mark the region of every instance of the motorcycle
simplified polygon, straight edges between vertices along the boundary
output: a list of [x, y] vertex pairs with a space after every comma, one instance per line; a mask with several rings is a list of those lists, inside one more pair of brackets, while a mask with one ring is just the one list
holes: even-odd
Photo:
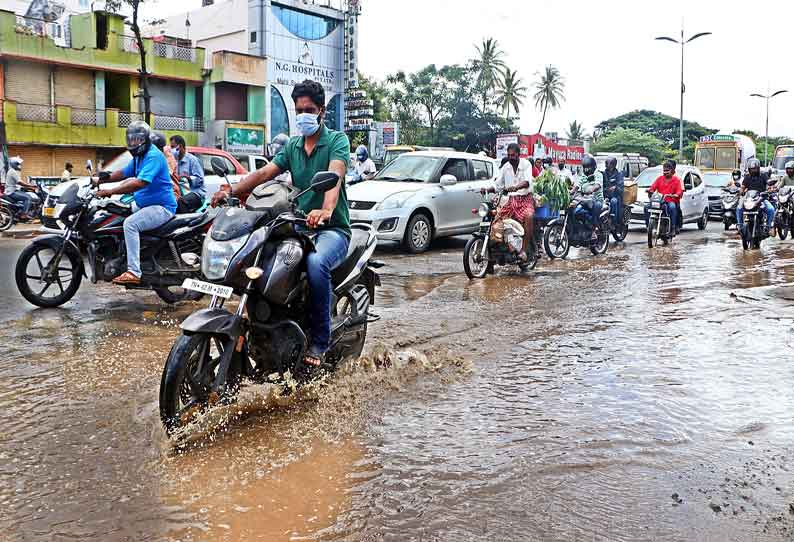
[[[649, 217], [647, 229], [647, 242], [649, 248], [653, 248], [658, 245], [660, 240], [666, 246], [672, 239], [674, 234], [671, 230], [671, 220], [664, 200], [665, 196], [655, 191], [649, 198]], [[679, 219], [682, 217], [679, 212]], [[676, 229], [680, 232], [680, 227]]]
[[[185, 280], [185, 288], [213, 296], [209, 306], [190, 315], [181, 325], [182, 332], [174, 344], [164, 366], [159, 393], [160, 417], [169, 435], [191, 421], [195, 415], [220, 401], [231, 402], [237, 394], [242, 377], [260, 383], [278, 381], [289, 384], [291, 376], [304, 382], [310, 378], [303, 360], [307, 347], [309, 327], [309, 287], [304, 273], [306, 258], [314, 248], [312, 231], [307, 228], [305, 215], [296, 208], [297, 199], [310, 191], [322, 194], [338, 185], [338, 174], [323, 171], [315, 175], [309, 188], [301, 192], [281, 182], [265, 183], [254, 190], [242, 209], [235, 199], [219, 214], [203, 245], [202, 271], [206, 281]], [[348, 252], [342, 264], [332, 271], [333, 285], [331, 347], [320, 370], [332, 372], [343, 359], [360, 356], [366, 339], [370, 305], [374, 302], [375, 288], [381, 285], [376, 269], [383, 265], [370, 259], [377, 244], [377, 234], [369, 224], [354, 224]], [[240, 298], [236, 309], [228, 310], [223, 306], [235, 294]], [[213, 168], [223, 169], [223, 163], [214, 159]]]
[[40, 218], [43, 202], [46, 200], [47, 194], [40, 183], [37, 183], [37, 187], [36, 191], [25, 189], [31, 199], [29, 210], [27, 217], [23, 217], [22, 213], [23, 205], [11, 199], [8, 195], [0, 194], [0, 232], [6, 231], [13, 227], [16, 223], [29, 223]]
[[791, 230], [794, 238], [794, 187], [790, 186], [782, 186], [778, 193], [778, 203], [775, 218], [775, 227], [780, 240], [785, 240]]
[[[484, 197], [483, 202], [478, 208], [471, 211], [481, 217], [480, 228], [466, 244], [463, 258], [464, 270], [469, 279], [483, 278], [488, 274], [493, 272], [495, 265], [505, 266], [510, 265], [518, 265], [521, 271], [533, 269], [536, 265], [538, 260], [536, 252], [529, 250], [527, 255], [528, 259], [524, 262], [518, 256], [522, 249], [524, 233], [524, 228], [517, 221], [510, 219], [503, 219], [503, 231], [496, 233], [494, 227], [503, 199], [507, 196], [507, 192], [503, 192], [496, 198]], [[534, 233], [535, 241], [535, 246], [539, 246], [542, 237], [543, 225], [536, 220]]]
[[[610, 209], [609, 222], [609, 230], [616, 242], [620, 242], [624, 241], [629, 231], [629, 225], [631, 221], [631, 206], [624, 203], [620, 206], [623, 209], [618, 221], [614, 220]], [[604, 205], [608, 207], [610, 206], [610, 197], [606, 196]]]
[[749, 190], [745, 195], [741, 204], [744, 208], [743, 219], [743, 223], [738, 225], [742, 239], [742, 245], [744, 250], [756, 249], [760, 248], [761, 242], [769, 236], [768, 231], [767, 216], [762, 207], [762, 202], [769, 197], [768, 192], [761, 192], [754, 190]]
[[578, 247], [589, 247], [593, 255], [602, 255], [607, 252], [609, 245], [610, 226], [609, 209], [605, 204], [595, 226], [596, 240], [592, 238], [593, 229], [590, 223], [590, 211], [594, 202], [594, 194], [600, 187], [598, 181], [586, 184], [574, 193], [572, 200], [567, 210], [561, 211], [561, 216], [550, 221], [544, 232], [543, 240], [546, 253], [551, 259], [566, 258], [571, 246]]
[[[60, 220], [65, 226], [63, 233], [38, 237], [22, 251], [16, 263], [15, 278], [17, 288], [25, 299], [36, 306], [47, 308], [62, 306], [75, 295], [84, 277], [88, 277], [84, 257], [87, 257], [91, 283], [111, 281], [126, 270], [126, 249], [123, 227], [124, 219], [132, 214], [131, 205], [112, 199], [96, 200], [93, 189], [86, 187], [81, 191], [77, 181], [71, 181], [54, 206], [45, 209], [51, 217]], [[200, 277], [200, 253], [204, 234], [211, 224], [215, 213], [200, 213], [177, 215], [159, 228], [142, 233], [140, 251], [142, 275], [140, 285], [124, 285], [129, 289], [153, 290], [164, 302], [173, 303], [188, 299], [195, 300], [201, 297], [181, 287], [185, 277]]]
[[736, 212], [740, 197], [740, 189], [734, 186], [722, 188], [722, 196], [723, 218], [724, 230], [728, 231], [732, 225], [737, 223]]

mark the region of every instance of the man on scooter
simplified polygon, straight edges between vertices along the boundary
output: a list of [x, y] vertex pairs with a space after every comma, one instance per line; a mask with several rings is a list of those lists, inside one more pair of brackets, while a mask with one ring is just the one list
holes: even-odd
[[605, 200], [609, 202], [610, 212], [613, 224], [617, 224], [621, 221], [624, 186], [624, 173], [617, 168], [617, 158], [613, 157], [609, 157], [606, 161], [606, 168], [604, 174], [605, 178], [604, 183]]
[[[761, 172], [761, 165], [758, 159], [753, 158], [748, 161], [748, 173], [744, 178], [741, 189], [741, 194], [743, 195], [750, 190], [754, 190], [760, 192], [765, 192], [768, 188], [769, 174]], [[763, 200], [761, 204], [767, 216], [766, 231], [767, 235], [774, 222], [775, 209], [769, 201]], [[737, 208], [737, 224], [740, 229], [743, 224], [744, 207], [743, 201], [741, 201]]]
[[[649, 196], [656, 191], [664, 197], [664, 204], [667, 208], [667, 212], [670, 220], [670, 237], [675, 236], [677, 229], [678, 210], [677, 205], [683, 195], [683, 185], [681, 179], [674, 174], [677, 166], [676, 162], [672, 160], [667, 160], [663, 166], [663, 174], [654, 181], [647, 191]], [[645, 207], [645, 222], [647, 229], [649, 222], [649, 214], [650, 202]]]
[[481, 193], [508, 192], [509, 197], [508, 203], [502, 207], [501, 217], [510, 217], [522, 224], [524, 231], [522, 252], [518, 257], [523, 261], [527, 261], [528, 250], [538, 250], [534, 245], [534, 201], [531, 191], [531, 183], [533, 179], [532, 166], [527, 160], [520, 158], [520, 146], [516, 143], [510, 143], [507, 148], [507, 161], [501, 168], [494, 187], [487, 189], [481, 189]]

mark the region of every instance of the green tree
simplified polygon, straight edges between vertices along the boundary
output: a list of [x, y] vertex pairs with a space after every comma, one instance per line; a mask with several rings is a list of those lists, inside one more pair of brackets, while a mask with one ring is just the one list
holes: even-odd
[[515, 114], [518, 114], [526, 96], [527, 89], [523, 84], [522, 79], [518, 76], [517, 71], [505, 68], [502, 78], [498, 82], [496, 96], [496, 103], [501, 109], [505, 111], [505, 118], [509, 123], [510, 119], [511, 106]]
[[[672, 148], [678, 151], [679, 139], [679, 118], [649, 110], [637, 110], [604, 121], [595, 126], [594, 136], [596, 140], [619, 128], [633, 129], [656, 137]], [[684, 120], [684, 126], [685, 156], [687, 142], [697, 142], [700, 137], [716, 133], [717, 129], [711, 129], [694, 122]]]
[[375, 121], [386, 121], [390, 120], [390, 113], [388, 104], [389, 92], [387, 85], [374, 79], [367, 77], [359, 72], [358, 76], [359, 82], [359, 88], [367, 93], [367, 97], [373, 101], [373, 117]]
[[448, 106], [447, 91], [445, 84], [443, 72], [438, 70], [435, 65], [431, 64], [414, 73], [407, 74], [401, 71], [390, 78], [390, 82], [397, 87], [402, 102], [408, 106], [419, 107], [428, 126], [430, 143], [434, 145], [436, 138], [435, 128], [440, 118], [445, 112]]
[[587, 136], [587, 135], [582, 124], [574, 120], [569, 125], [567, 131], [566, 136], [569, 142], [581, 143]]
[[489, 95], [502, 75], [506, 68], [503, 58], [504, 54], [499, 47], [498, 41], [492, 38], [488, 38], [483, 40], [480, 45], [475, 45], [477, 56], [473, 61], [473, 66], [476, 73], [476, 85], [481, 97], [483, 114], [487, 113]]
[[648, 158], [651, 165], [657, 165], [663, 161], [669, 148], [665, 143], [653, 135], [645, 133], [635, 129], [625, 128], [618, 128], [611, 131], [606, 135], [602, 136], [597, 142], [592, 145], [591, 150], [593, 153], [602, 152], [638, 153]]
[[535, 84], [535, 88], [536, 92], [534, 96], [536, 107], [543, 110], [542, 119], [537, 133], [541, 133], [549, 107], [554, 109], [558, 108], [565, 99], [564, 92], [565, 83], [559, 71], [555, 66], [548, 65], [543, 74], [538, 74], [540, 78]]

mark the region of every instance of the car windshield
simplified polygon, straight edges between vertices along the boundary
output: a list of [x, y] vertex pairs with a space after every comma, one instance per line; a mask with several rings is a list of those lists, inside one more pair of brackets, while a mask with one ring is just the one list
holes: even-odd
[[715, 169], [722, 170], [733, 170], [737, 168], [737, 149], [734, 147], [721, 147], [716, 149], [716, 158]]
[[731, 180], [731, 174], [725, 173], [703, 173], [703, 180], [706, 186], [711, 187], [726, 187]]
[[646, 188], [650, 187], [653, 183], [662, 173], [661, 169], [657, 168], [650, 168], [644, 170], [637, 179], [637, 186]]
[[393, 161], [388, 164], [376, 175], [375, 180], [394, 181], [429, 182], [436, 171], [442, 159], [440, 157], [426, 156], [418, 156], [413, 153], [408, 153], [398, 157]]
[[715, 165], [715, 149], [711, 147], [697, 149], [695, 159], [695, 166], [704, 169], [714, 169]]
[[401, 150], [386, 150], [384, 157], [384, 164], [388, 164], [403, 154], [410, 152], [406, 148]]
[[777, 149], [773, 161], [772, 166], [777, 169], [781, 170], [785, 168], [785, 164], [790, 161], [794, 161], [794, 147], [782, 147]]

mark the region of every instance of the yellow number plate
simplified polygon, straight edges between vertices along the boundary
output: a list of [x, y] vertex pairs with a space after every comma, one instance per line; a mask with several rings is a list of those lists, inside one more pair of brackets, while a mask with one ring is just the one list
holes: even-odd
[[55, 208], [53, 207], [47, 207], [49, 208], [44, 208], [42, 212], [43, 216], [51, 218], [55, 218]]

